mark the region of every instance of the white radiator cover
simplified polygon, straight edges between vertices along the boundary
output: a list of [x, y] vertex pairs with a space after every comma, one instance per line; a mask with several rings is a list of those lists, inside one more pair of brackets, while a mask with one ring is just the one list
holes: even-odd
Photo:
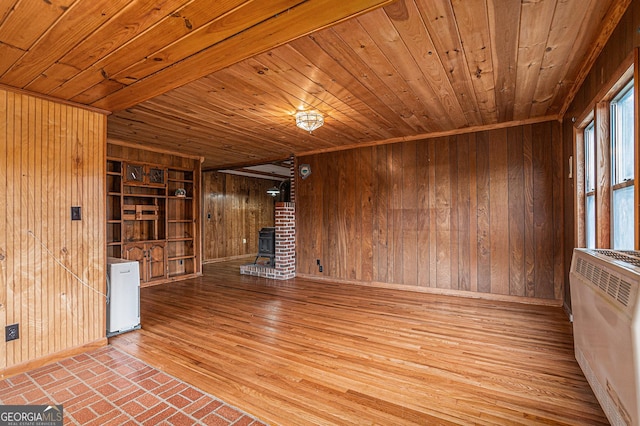
[[604, 250], [574, 249], [570, 275], [571, 295], [575, 352], [575, 356], [599, 402], [612, 425], [640, 425], [640, 281], [640, 252]]

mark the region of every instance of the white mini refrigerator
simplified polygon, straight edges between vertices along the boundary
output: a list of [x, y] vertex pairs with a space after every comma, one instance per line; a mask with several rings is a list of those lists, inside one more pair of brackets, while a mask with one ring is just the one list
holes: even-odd
[[140, 328], [140, 283], [139, 264], [137, 261], [108, 257], [107, 260], [107, 298], [106, 335], [109, 337], [129, 331]]

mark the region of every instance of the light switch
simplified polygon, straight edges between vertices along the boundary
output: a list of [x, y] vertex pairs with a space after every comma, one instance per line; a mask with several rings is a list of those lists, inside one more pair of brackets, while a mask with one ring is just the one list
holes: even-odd
[[72, 208], [71, 206], [71, 220], [74, 221], [81, 220], [81, 207], [77, 206], [73, 206]]

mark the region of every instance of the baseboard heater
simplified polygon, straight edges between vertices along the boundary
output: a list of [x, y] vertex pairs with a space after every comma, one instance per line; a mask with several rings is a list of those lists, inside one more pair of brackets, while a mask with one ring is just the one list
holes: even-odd
[[604, 412], [612, 425], [640, 425], [640, 291], [640, 252], [597, 249], [574, 249], [570, 274], [571, 300], [573, 323], [575, 354], [576, 358]]

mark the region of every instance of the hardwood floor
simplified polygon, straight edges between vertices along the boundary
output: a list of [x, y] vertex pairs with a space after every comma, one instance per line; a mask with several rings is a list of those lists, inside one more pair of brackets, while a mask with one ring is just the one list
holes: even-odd
[[136, 357], [272, 424], [294, 425], [311, 424], [608, 424], [574, 357], [571, 326], [561, 308], [488, 301], [296, 279], [282, 282], [240, 275], [238, 262], [205, 265], [205, 277], [142, 289], [142, 329], [111, 338], [111, 343]]

